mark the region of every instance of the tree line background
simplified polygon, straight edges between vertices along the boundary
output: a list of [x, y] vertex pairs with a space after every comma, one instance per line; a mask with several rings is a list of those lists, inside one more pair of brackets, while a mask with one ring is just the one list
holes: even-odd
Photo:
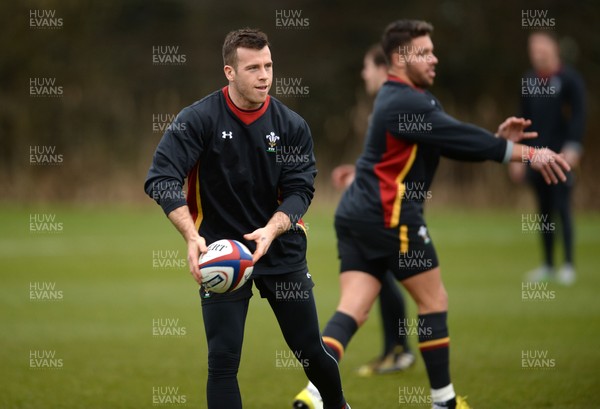
[[[329, 173], [335, 165], [354, 161], [361, 150], [371, 100], [365, 95], [360, 74], [364, 52], [379, 39], [385, 25], [398, 18], [417, 18], [433, 22], [435, 51], [439, 61], [433, 93], [442, 101], [446, 110], [457, 118], [493, 130], [506, 117], [518, 113], [521, 76], [529, 68], [525, 41], [530, 30], [521, 26], [521, 10], [545, 10], [555, 20], [565, 60], [581, 73], [587, 85], [588, 114], [584, 156], [579, 172], [575, 200], [577, 208], [597, 208], [600, 201], [600, 187], [595, 178], [599, 169], [595, 155], [600, 152], [598, 99], [600, 63], [600, 32], [594, 29], [600, 6], [597, 2], [491, 0], [483, 2], [456, 0], [407, 2], [363, 1], [281, 1], [231, 2], [211, 0], [126, 0], [114, 3], [84, 0], [34, 0], [19, 2], [1, 2], [0, 117], [0, 201], [13, 203], [48, 202], [136, 203], [146, 201], [142, 186], [154, 149], [162, 134], [153, 130], [156, 115], [173, 115], [188, 105], [226, 84], [222, 70], [221, 45], [227, 31], [246, 26], [262, 28], [270, 37], [276, 78], [299, 79], [308, 91], [303, 97], [272, 94], [305, 117], [312, 129], [319, 171], [316, 200], [334, 200], [337, 195], [330, 186]], [[515, 188], [508, 179], [506, 167], [495, 164], [465, 164], [443, 160], [432, 192], [435, 203], [510, 206], [532, 201], [524, 186]], [[38, 98], [30, 96], [29, 81], [36, 77], [54, 78], [64, 91], [58, 98]], [[31, 146], [53, 146], [64, 159], [56, 165], [31, 165], [29, 155]], [[53, 10], [64, 23], [55, 29], [31, 29], [30, 10]], [[183, 64], [159, 65], [153, 64], [153, 46], [176, 46], [185, 59]], [[276, 11], [298, 12], [309, 24], [295, 28], [278, 26]]]

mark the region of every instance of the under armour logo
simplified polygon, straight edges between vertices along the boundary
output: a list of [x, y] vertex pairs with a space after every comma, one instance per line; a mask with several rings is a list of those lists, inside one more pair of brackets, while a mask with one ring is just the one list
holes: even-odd
[[222, 131], [222, 138], [225, 139], [228, 137], [230, 139], [232, 139], [233, 135], [233, 132], [232, 131], [226, 132], [227, 131]]

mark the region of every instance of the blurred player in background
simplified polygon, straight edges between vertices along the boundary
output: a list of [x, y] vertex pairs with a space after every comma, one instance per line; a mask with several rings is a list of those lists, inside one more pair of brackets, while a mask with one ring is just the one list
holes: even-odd
[[[406, 309], [404, 299], [401, 291], [392, 272], [390, 270], [384, 275], [379, 298], [384, 341], [382, 355], [359, 368], [358, 373], [362, 376], [369, 376], [375, 374], [384, 374], [404, 370], [414, 364], [415, 358], [409, 347], [407, 331], [404, 325], [406, 321]], [[364, 81], [366, 93], [373, 98], [388, 78], [388, 69], [387, 60], [380, 44], [375, 44], [369, 49], [364, 57], [361, 76]], [[335, 168], [332, 173], [332, 182], [335, 187], [340, 190], [346, 189], [354, 180], [355, 172], [355, 166], [348, 164], [344, 164]]]
[[[433, 85], [437, 61], [430, 35], [434, 29], [430, 23], [414, 20], [399, 20], [387, 26], [381, 43], [389, 63], [388, 80], [378, 91], [363, 153], [356, 163], [355, 179], [345, 192], [336, 211], [335, 225], [340, 261], [340, 277], [341, 295], [337, 309], [323, 330], [323, 340], [337, 359], [341, 360], [351, 338], [368, 317], [368, 313], [379, 294], [383, 276], [389, 269], [409, 292], [417, 306], [419, 347], [429, 378], [433, 408], [469, 408], [465, 400], [455, 394], [449, 371], [449, 334], [447, 322], [448, 298], [442, 280], [436, 252], [425, 222], [423, 193], [429, 190], [441, 156], [464, 161], [492, 160], [497, 162], [522, 161], [524, 154], [533, 169], [542, 173], [547, 184], [566, 179], [562, 169], [570, 169], [562, 157], [548, 149], [537, 149], [512, 142], [537, 135], [524, 132], [530, 121], [512, 117], [500, 124], [496, 135], [476, 126], [461, 122], [446, 114], [438, 100], [427, 89]], [[318, 392], [310, 383], [305, 389], [316, 399]], [[311, 401], [302, 406], [297, 397], [295, 407], [310, 407]]]
[[[562, 152], [572, 169], [578, 167], [582, 151], [582, 141], [584, 133], [586, 112], [584, 83], [579, 74], [572, 68], [562, 63], [558, 41], [554, 33], [547, 31], [533, 32], [528, 39], [529, 58], [533, 69], [525, 73], [521, 95], [521, 115], [533, 121], [530, 130], [538, 132], [539, 137], [528, 144], [546, 147], [557, 152]], [[571, 205], [571, 200], [574, 183], [574, 176], [572, 172], [567, 173], [567, 182], [554, 185], [547, 185], [539, 174], [530, 171], [522, 164], [512, 164], [510, 170], [511, 178], [518, 183], [526, 177], [532, 187], [536, 197], [539, 211], [540, 228], [543, 253], [543, 264], [538, 268], [528, 273], [527, 278], [532, 281], [555, 280], [565, 285], [571, 285], [576, 279], [574, 264], [574, 223]], [[564, 248], [564, 263], [556, 273], [554, 269], [554, 245], [556, 230], [553, 222], [556, 212], [560, 218]]]
[[[312, 138], [308, 125], [299, 115], [268, 95], [273, 80], [273, 64], [267, 36], [259, 30], [242, 29], [228, 33], [223, 44], [224, 72], [229, 84], [182, 110], [163, 136], [155, 152], [145, 185], [146, 193], [155, 199], [187, 242], [190, 271], [198, 284], [203, 283], [198, 264], [199, 255], [207, 251], [206, 244], [225, 238], [244, 242], [253, 252], [254, 269], [251, 280], [235, 292], [219, 294], [201, 291], [203, 319], [208, 346], [207, 400], [209, 409], [242, 409], [242, 403], [237, 377], [241, 355], [244, 329], [253, 282], [271, 306], [287, 344], [301, 362], [306, 375], [321, 391], [325, 409], [350, 409], [344, 400], [337, 362], [322, 344], [312, 288], [314, 284], [307, 269], [306, 256], [306, 238], [303, 227], [298, 226], [312, 199], [314, 178], [316, 174]], [[286, 146], [300, 149], [300, 160], [280, 162], [276, 153]], [[280, 297], [277, 288], [288, 284], [303, 295], [301, 299]], [[180, 195], [186, 176], [188, 181], [187, 200]]]

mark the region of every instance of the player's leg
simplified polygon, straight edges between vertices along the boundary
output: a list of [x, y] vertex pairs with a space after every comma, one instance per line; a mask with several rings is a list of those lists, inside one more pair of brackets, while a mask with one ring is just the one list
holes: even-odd
[[[341, 297], [336, 311], [326, 325], [323, 333], [322, 340], [329, 354], [337, 361], [341, 360], [348, 343], [360, 325], [366, 321], [369, 311], [376, 299], [381, 285], [378, 279], [367, 273], [356, 271], [347, 271], [340, 274]], [[308, 386], [295, 397], [294, 408], [311, 408], [308, 403], [318, 401], [324, 390], [312, 382], [309, 382]]]
[[561, 220], [561, 224], [564, 248], [564, 253], [565, 261], [563, 265], [559, 270], [557, 274], [557, 279], [561, 284], [570, 285], [575, 281], [576, 277], [574, 266], [573, 250], [574, 246], [574, 224], [571, 205], [571, 195], [573, 187], [573, 175], [569, 173], [567, 182], [553, 186], [553, 200]]
[[456, 408], [456, 396], [450, 379], [449, 362], [449, 335], [447, 321], [448, 298], [441, 279], [441, 274], [438, 266], [430, 270], [416, 274], [402, 281], [402, 283], [411, 295], [417, 305], [418, 313], [418, 320], [419, 348], [425, 363], [432, 393], [432, 398], [435, 408]]
[[332, 351], [337, 361], [341, 360], [348, 343], [359, 327], [365, 323], [368, 317], [369, 312], [377, 297], [381, 288], [381, 282], [374, 276], [365, 272], [359, 271], [344, 271], [340, 276], [340, 288], [341, 292], [340, 299], [336, 311], [326, 325], [323, 334], [323, 339], [325, 343]]
[[[357, 271], [348, 271], [341, 274], [340, 278], [341, 288], [341, 298], [336, 311], [325, 327], [322, 339], [329, 354], [335, 361], [339, 361], [343, 356], [345, 348], [360, 325], [366, 321], [370, 309], [374, 303], [379, 292], [380, 284], [379, 280], [369, 274]], [[317, 408], [323, 391], [320, 387], [310, 381], [306, 388], [301, 391], [294, 399], [294, 408]]]
[[406, 331], [399, 329], [404, 325], [406, 316], [404, 299], [395, 277], [391, 272], [387, 272], [384, 277], [379, 296], [381, 310], [382, 326], [384, 333], [384, 347], [383, 356], [392, 353], [397, 346], [401, 346], [405, 351], [409, 350], [406, 334]]
[[323, 341], [338, 361], [342, 358], [346, 346], [359, 327], [366, 321], [369, 312], [381, 289], [381, 280], [387, 269], [387, 262], [385, 258], [374, 260], [368, 260], [364, 254], [370, 254], [367, 247], [370, 243], [367, 235], [373, 230], [371, 226], [363, 226], [336, 218], [335, 225], [337, 240], [338, 253], [340, 260], [340, 299], [336, 311], [325, 326], [323, 333]]
[[[234, 409], [242, 409], [242, 404], [237, 377], [242, 347], [244, 328], [249, 302], [249, 297], [234, 299], [230, 301], [219, 301], [215, 300], [222, 294], [213, 294], [214, 300], [202, 299], [202, 311], [208, 349], [208, 363], [207, 400], [209, 409], [229, 408]], [[246, 285], [251, 287], [251, 282]], [[241, 288], [239, 292], [245, 292]]]
[[382, 322], [383, 336], [383, 350], [381, 355], [368, 363], [361, 366], [358, 370], [358, 374], [362, 376], [370, 376], [376, 374], [388, 373], [406, 369], [414, 363], [415, 359], [409, 348], [405, 329], [402, 327], [406, 320], [404, 299], [399, 287], [396, 279], [392, 273], [388, 271], [383, 278], [381, 289], [379, 295], [380, 313]]
[[302, 365], [307, 377], [320, 393], [321, 397], [324, 409], [342, 409], [346, 403], [344, 397], [337, 363], [326, 349], [322, 342], [319, 327], [317, 312], [312, 288], [314, 285], [308, 273], [294, 273], [269, 277], [263, 277], [257, 284], [262, 296], [268, 300], [275, 315], [287, 344]]
[[[554, 231], [542, 230], [540, 236], [542, 242], [543, 260], [543, 264], [539, 267], [531, 271], [527, 274], [527, 278], [531, 281], [543, 281], [552, 279], [554, 274], [553, 270], [554, 248]], [[542, 223], [551, 224], [554, 207], [553, 206], [553, 199], [552, 188], [546, 184], [541, 176], [537, 175], [532, 175], [531, 181], [537, 201], [539, 219]]]

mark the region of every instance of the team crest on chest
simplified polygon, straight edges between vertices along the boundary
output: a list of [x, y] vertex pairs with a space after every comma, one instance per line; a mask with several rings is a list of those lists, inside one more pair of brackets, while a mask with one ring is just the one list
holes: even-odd
[[270, 152], [275, 152], [277, 144], [280, 138], [279, 136], [274, 133], [276, 132], [271, 132], [265, 136], [268, 142], [268, 146], [267, 151]]

